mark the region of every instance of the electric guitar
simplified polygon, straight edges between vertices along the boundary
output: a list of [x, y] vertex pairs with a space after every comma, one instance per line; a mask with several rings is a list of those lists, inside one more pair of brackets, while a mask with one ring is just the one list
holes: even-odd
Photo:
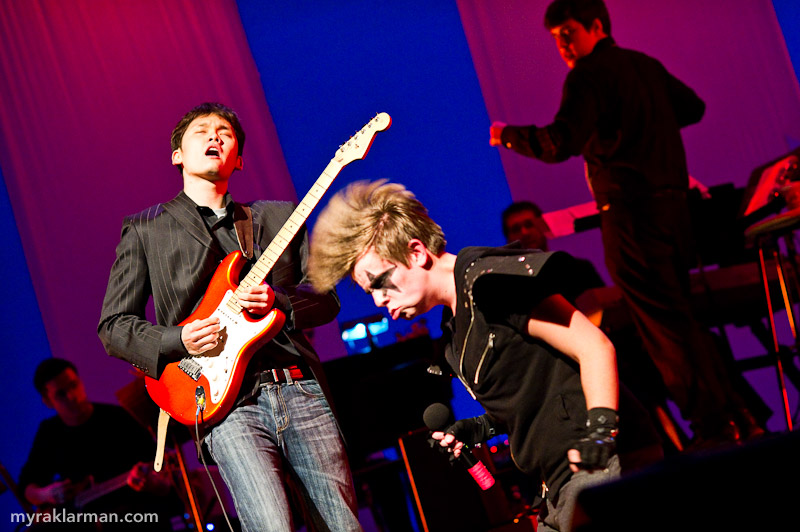
[[[88, 477], [78, 483], [73, 484], [73, 488], [77, 493], [72, 500], [60, 505], [42, 504], [35, 508], [35, 512], [28, 512], [29, 525], [24, 529], [29, 532], [51, 532], [69, 529], [69, 525], [59, 525], [55, 517], [61, 512], [67, 512], [84, 511], [85, 506], [115, 491], [127, 486], [127, 479], [129, 471], [94, 486], [93, 479]], [[101, 530], [99, 522], [95, 522], [93, 527], [90, 523], [79, 527], [78, 530]], [[100, 506], [91, 508], [92, 512], [102, 511], [106, 512], [115, 508]]]
[[80, 510], [92, 502], [127, 486], [127, 480], [130, 474], [130, 470], [104, 481], [96, 485], [91, 476], [85, 478], [81, 481], [73, 484], [73, 488], [76, 494], [72, 500], [65, 504], [57, 506], [46, 504], [41, 505], [38, 509], [38, 513], [46, 513], [50, 512], [54, 509], [61, 507]]
[[237, 284], [244, 262], [240, 250], [229, 254], [217, 268], [199, 305], [180, 325], [214, 316], [219, 318], [221, 327], [220, 340], [215, 348], [196, 356], [189, 356], [167, 365], [159, 378], [145, 377], [145, 385], [150, 396], [157, 405], [174, 419], [187, 426], [199, 422], [205, 425], [212, 425], [220, 421], [232, 408], [240, 389], [246, 367], [256, 350], [274, 337], [282, 328], [286, 317], [281, 311], [274, 308], [264, 316], [256, 316], [244, 311], [238, 301], [240, 290], [263, 283], [274, 265], [341, 170], [351, 162], [365, 157], [377, 133], [391, 126], [391, 117], [385, 113], [379, 113], [358, 132], [337, 150], [334, 157], [243, 280]]
[[81, 509], [88, 504], [127, 485], [127, 481], [130, 471], [126, 472], [96, 485], [92, 484], [90, 480], [82, 484], [79, 492], [75, 497], [71, 506], [77, 509]]
[[[26, 498], [23, 507], [29, 516], [32, 526], [25, 528], [26, 531], [35, 532], [46, 532], [54, 530], [65, 530], [52, 519], [59, 512], [63, 511], [67, 512], [86, 511], [88, 505], [93, 504], [88, 508], [89, 512], [115, 512], [120, 510], [120, 503], [124, 506], [131, 496], [136, 496], [134, 489], [130, 488], [127, 481], [132, 469], [99, 483], [95, 484], [92, 475], [87, 476], [81, 481], [72, 483], [72, 491], [74, 495], [71, 500], [59, 505], [44, 503], [33, 509], [28, 507]], [[110, 502], [103, 497], [123, 489], [127, 490], [121, 502], [120, 498]], [[175, 462], [178, 458], [175, 452], [169, 452], [166, 456], [170, 469], [169, 475], [176, 466]], [[159, 512], [162, 510], [154, 507], [153, 511]], [[98, 523], [98, 530], [104, 530]], [[101, 499], [99, 503], [91, 504]], [[82, 526], [79, 530], [85, 530]]]

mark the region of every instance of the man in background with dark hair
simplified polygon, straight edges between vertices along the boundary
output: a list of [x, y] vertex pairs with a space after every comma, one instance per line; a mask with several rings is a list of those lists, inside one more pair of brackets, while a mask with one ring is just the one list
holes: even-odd
[[[153, 206], [124, 220], [117, 256], [111, 270], [98, 332], [108, 353], [129, 362], [154, 379], [158, 379], [166, 365], [207, 353], [226, 339], [216, 314], [180, 325], [200, 303], [220, 262], [233, 251], [241, 251], [246, 262], [240, 276], [245, 276], [295, 209], [289, 202], [260, 201], [244, 204], [235, 202], [227, 190], [232, 174], [243, 167], [244, 131], [234, 110], [217, 103], [204, 103], [183, 115], [171, 135], [172, 164], [180, 169], [184, 188], [173, 200]], [[287, 481], [298, 488], [307, 524], [321, 530], [360, 531], [354, 488], [341, 435], [324, 391], [322, 367], [319, 358], [301, 330], [320, 326], [334, 319], [339, 310], [339, 299], [333, 290], [318, 294], [304, 282], [308, 235], [302, 226], [275, 263], [264, 283], [237, 289], [237, 301], [245, 312], [260, 318], [276, 307], [287, 319], [273, 339], [257, 348], [244, 371], [240, 392], [232, 410], [206, 433], [204, 441], [232, 495], [244, 532], [263, 531], [285, 532], [295, 528]], [[155, 307], [156, 324], [146, 320], [144, 312], [151, 296]]]
[[[548, 251], [548, 240], [547, 235], [549, 228], [544, 218], [541, 208], [535, 203], [528, 201], [518, 201], [509, 205], [502, 213], [502, 231], [508, 243], [518, 241], [523, 248], [530, 249], [539, 249], [543, 251]], [[575, 264], [578, 270], [579, 277], [575, 279], [581, 293], [591, 288], [603, 287], [604, 283], [591, 261], [575, 257]]]
[[543, 213], [540, 207], [531, 201], [517, 201], [506, 207], [502, 213], [502, 230], [507, 242], [519, 241], [525, 249], [539, 249], [547, 252], [548, 245], [546, 233], [550, 230], [543, 217]]
[[710, 333], [693, 317], [689, 297], [689, 269], [696, 263], [693, 252], [687, 195], [689, 179], [680, 128], [700, 121], [706, 106], [693, 90], [669, 73], [658, 61], [642, 53], [618, 47], [611, 36], [611, 22], [603, 0], [556, 0], [547, 7], [544, 24], [554, 38], [559, 52], [570, 70], [564, 83], [561, 104], [552, 124], [545, 126], [510, 126], [496, 121], [491, 128], [491, 143], [546, 162], [556, 163], [581, 154], [585, 159], [589, 183], [600, 213], [606, 265], [614, 282], [622, 291], [644, 345], [659, 370], [671, 396], [691, 425], [698, 446], [732, 443], [764, 433], [733, 388]]
[[[29, 456], [20, 474], [19, 488], [29, 502], [45, 513], [53, 509], [65, 508], [72, 512], [115, 513], [120, 521], [129, 513], [158, 513], [158, 522], [106, 524], [101, 530], [171, 530], [170, 516], [183, 513], [167, 472], [155, 473], [148, 465], [155, 451], [153, 439], [145, 428], [140, 425], [120, 406], [90, 402], [74, 365], [65, 359], [49, 358], [38, 365], [34, 377], [34, 385], [46, 406], [55, 410], [57, 415], [43, 421], [38, 428]], [[81, 508], [72, 508], [76, 497], [86, 493], [94, 485], [116, 477], [120, 479], [119, 487]], [[97, 525], [91, 522], [86, 529], [97, 530]], [[77, 530], [77, 525], [65, 525], [70, 530]]]

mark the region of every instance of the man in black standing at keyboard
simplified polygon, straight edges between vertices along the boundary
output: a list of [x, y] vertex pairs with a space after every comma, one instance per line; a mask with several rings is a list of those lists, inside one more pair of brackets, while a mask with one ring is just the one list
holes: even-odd
[[763, 432], [732, 387], [711, 335], [693, 318], [689, 298], [689, 269], [694, 263], [687, 195], [689, 179], [680, 128], [700, 121], [706, 106], [693, 90], [669, 73], [660, 62], [644, 54], [617, 46], [611, 35], [611, 21], [603, 0], [554, 0], [545, 13], [545, 25], [554, 38], [560, 54], [570, 70], [563, 87], [561, 104], [552, 123], [544, 127], [507, 125], [496, 121], [491, 128], [491, 143], [552, 164], [581, 154], [585, 159], [589, 183], [600, 212], [606, 265], [614, 282], [621, 289], [646, 348], [685, 419], [690, 420], [697, 446], [734, 443]]

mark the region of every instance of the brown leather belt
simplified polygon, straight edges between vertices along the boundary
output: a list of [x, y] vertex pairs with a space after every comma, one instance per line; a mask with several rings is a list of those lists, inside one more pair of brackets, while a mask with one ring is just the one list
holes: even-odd
[[304, 375], [304, 371], [297, 366], [292, 366], [285, 368], [275, 368], [263, 371], [258, 374], [259, 385], [278, 383], [286, 383], [291, 384], [295, 381], [310, 377], [310, 375]]

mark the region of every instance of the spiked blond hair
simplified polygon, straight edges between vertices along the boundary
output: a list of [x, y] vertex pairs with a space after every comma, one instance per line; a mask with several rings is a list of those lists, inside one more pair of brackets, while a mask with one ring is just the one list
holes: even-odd
[[430, 218], [425, 207], [402, 184], [388, 183], [385, 179], [373, 182], [361, 181], [352, 184], [333, 196], [318, 218], [312, 231], [308, 269], [309, 279], [316, 290], [322, 292], [332, 289], [339, 280], [352, 274], [356, 261], [372, 248], [383, 259], [408, 266], [409, 242], [413, 239], [419, 239], [436, 257], [444, 252], [446, 243], [441, 227]]

